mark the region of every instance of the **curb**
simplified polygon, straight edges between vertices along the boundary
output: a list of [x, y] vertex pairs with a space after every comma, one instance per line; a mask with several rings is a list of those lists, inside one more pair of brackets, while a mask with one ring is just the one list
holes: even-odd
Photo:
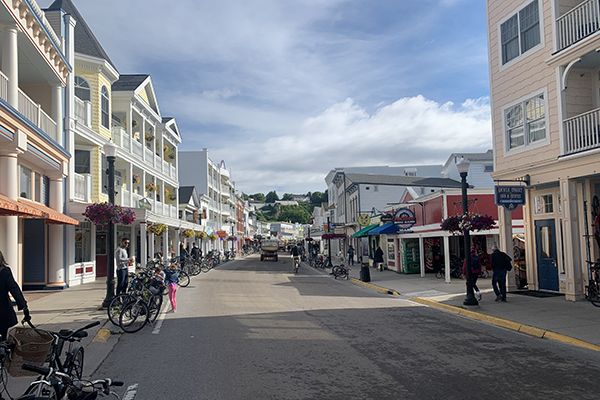
[[350, 279], [355, 283], [384, 293], [396, 296], [400, 296], [400, 294], [396, 291], [381, 287], [373, 284], [367, 283], [355, 278]]
[[438, 302], [433, 300], [416, 297], [408, 300], [415, 302], [463, 316], [480, 321], [488, 323], [518, 332], [523, 333], [536, 338], [547, 339], [595, 351], [600, 352], [600, 346], [596, 345], [577, 339], [551, 331], [519, 323], [501, 318], [491, 316]]

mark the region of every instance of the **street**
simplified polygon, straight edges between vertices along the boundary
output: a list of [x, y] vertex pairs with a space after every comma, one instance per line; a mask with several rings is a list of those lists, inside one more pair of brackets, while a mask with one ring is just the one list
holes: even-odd
[[178, 313], [167, 313], [152, 327], [147, 327], [135, 334], [124, 334], [93, 376], [125, 380], [125, 388], [136, 384], [135, 399], [469, 399], [492, 398], [595, 399], [599, 390], [600, 354], [591, 351], [532, 337], [421, 306], [397, 296], [391, 296], [345, 281], [336, 281], [328, 274], [303, 264], [298, 274], [294, 276], [289, 256], [280, 257], [280, 262], [260, 262], [258, 254], [226, 263], [209, 272], [193, 278], [189, 287], [178, 289]]

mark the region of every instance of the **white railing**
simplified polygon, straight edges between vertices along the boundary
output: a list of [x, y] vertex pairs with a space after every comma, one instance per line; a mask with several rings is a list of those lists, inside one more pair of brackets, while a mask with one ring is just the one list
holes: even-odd
[[136, 140], [134, 140], [132, 141], [133, 145], [133, 154], [137, 155], [138, 157], [143, 158], [143, 145], [139, 142]]
[[178, 211], [177, 207], [174, 206], [170, 206], [170, 217], [173, 218], [178, 218]]
[[154, 153], [154, 161], [156, 168], [160, 170], [161, 162], [161, 160], [159, 156]]
[[0, 73], [0, 98], [7, 100], [8, 94], [7, 95], [8, 89], [8, 78], [1, 71]]
[[130, 192], [124, 188], [121, 188], [116, 190], [121, 192], [121, 205], [125, 207], [132, 207], [130, 200]]
[[141, 195], [134, 193], [133, 194], [132, 203], [132, 207], [136, 208], [138, 207], [138, 203], [139, 201], [142, 197]]
[[153, 156], [154, 154], [150, 148], [149, 150], [146, 146], [144, 149], [145, 155], [145, 159], [146, 163], [152, 166], [154, 165], [153, 162]]
[[121, 127], [113, 127], [112, 130], [112, 136], [115, 143], [116, 144], [128, 150], [130, 150], [130, 145], [129, 136], [125, 130]]
[[167, 162], [163, 160], [162, 163], [162, 171], [166, 174], [168, 174], [169, 168], [169, 163], [167, 163]]
[[49, 117], [42, 109], [40, 105], [34, 102], [19, 88], [18, 104], [19, 108], [19, 112], [53, 139], [58, 142], [61, 143], [58, 139], [56, 122]]
[[91, 202], [91, 198], [92, 184], [91, 178], [89, 174], [84, 175], [76, 173], [75, 172], [73, 176], [74, 182], [74, 188], [73, 199], [84, 202]]
[[177, 178], [177, 170], [174, 165], [170, 165], [170, 177], [173, 178]]
[[75, 118], [87, 127], [91, 127], [91, 118], [92, 114], [91, 103], [90, 101], [84, 101], [76, 97], [74, 98], [75, 110]]
[[586, 0], [557, 19], [557, 42], [559, 51], [588, 36], [600, 29], [600, 4], [599, 0]]
[[596, 148], [600, 147], [600, 109], [596, 109], [586, 113], [570, 118], [564, 121], [565, 154], [569, 154]]

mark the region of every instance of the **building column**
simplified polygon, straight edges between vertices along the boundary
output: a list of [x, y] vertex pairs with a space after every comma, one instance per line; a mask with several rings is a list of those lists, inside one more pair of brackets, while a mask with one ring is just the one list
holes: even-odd
[[2, 71], [8, 79], [7, 96], [7, 102], [16, 109], [18, 110], [18, 83], [19, 79], [18, 72], [18, 29], [16, 24], [12, 23], [7, 23], [0, 26], [2, 33]]
[[[67, 286], [65, 282], [64, 247], [64, 226], [56, 224], [48, 224], [48, 263], [47, 286], [54, 288], [64, 288]], [[62, 213], [63, 211], [63, 184], [64, 178], [50, 178], [50, 193], [49, 204], [50, 208]]]
[[449, 237], [446, 235], [444, 235], [443, 238], [444, 255], [445, 275], [445, 280], [446, 284], [451, 282], [450, 271], [450, 248]]
[[425, 267], [425, 254], [424, 243], [424, 239], [423, 237], [419, 237], [419, 247], [420, 267], [420, 275], [421, 277], [425, 277], [426, 268]]
[[[148, 257], [149, 257], [148, 251], [147, 234], [147, 222], [143, 220], [140, 224], [140, 260], [142, 270], [146, 267]], [[149, 255], [153, 258], [153, 253]]]
[[[0, 217], [0, 248], [8, 264], [11, 269], [15, 279], [20, 284], [22, 284], [22, 272], [19, 266], [19, 245], [18, 241], [19, 237], [19, 229], [18, 231], [19, 222], [17, 216], [7, 216], [5, 217]], [[0, 194], [1, 194], [14, 200], [18, 200], [18, 181], [19, 177], [18, 158], [18, 151], [5, 152], [0, 153], [0, 171], [2, 171], [2, 179], [0, 179]]]
[[[155, 251], [155, 247], [154, 245], [155, 239], [154, 241], [155, 236], [154, 233], [150, 233], [149, 235], [148, 250], [150, 254], [151, 257], [154, 258]], [[164, 262], [164, 258], [163, 256], [163, 260]]]
[[170, 262], [171, 258], [171, 254], [169, 248], [169, 229], [167, 225], [167, 228], [163, 234], [163, 258], [164, 256], [166, 262]]
[[[512, 258], [513, 258], [513, 251], [512, 240], [513, 236], [512, 229], [512, 212], [507, 210], [502, 206], [498, 206], [499, 224], [499, 249], [504, 252]], [[518, 289], [516, 287], [515, 276], [516, 270], [514, 267], [511, 271], [507, 271], [507, 290], [509, 291]]]
[[180, 251], [180, 228], [175, 228], [174, 237], [174, 244], [176, 253], [179, 258], [181, 256]]
[[[584, 297], [584, 276], [587, 277], [587, 268], [581, 255], [584, 247], [581, 242], [582, 234], [579, 229], [581, 212], [578, 204], [583, 204], [583, 195], [581, 192], [581, 185], [578, 184], [576, 179], [565, 179], [560, 181], [560, 188], [562, 207], [562, 215], [558, 218], [555, 230], [556, 253], [559, 275], [559, 285], [564, 285], [565, 300], [577, 301]], [[561, 250], [565, 252], [562, 255], [562, 262], [559, 258], [561, 254]], [[565, 244], [561, 247], [561, 240]], [[585, 275], [582, 271], [586, 271]]]
[[63, 112], [62, 89], [62, 84], [51, 84], [51, 115], [52, 119], [56, 122], [56, 136], [54, 139], [61, 145], [65, 145], [63, 138]]

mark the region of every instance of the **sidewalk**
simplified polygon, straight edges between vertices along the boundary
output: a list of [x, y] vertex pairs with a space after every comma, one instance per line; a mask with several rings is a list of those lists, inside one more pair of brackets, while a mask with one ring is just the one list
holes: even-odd
[[466, 293], [466, 284], [464, 280], [453, 278], [451, 283], [447, 284], [444, 279], [438, 279], [432, 274], [428, 274], [423, 278], [418, 274], [401, 274], [391, 271], [379, 271], [370, 267], [371, 282], [365, 283], [359, 280], [360, 266], [355, 264], [351, 269], [350, 276], [354, 283], [367, 286], [390, 294], [394, 293], [426, 305], [536, 336], [572, 344], [598, 351], [600, 351], [600, 318], [593, 318], [600, 310], [587, 301], [572, 302], [565, 300], [564, 296], [547, 295], [543, 293], [533, 292], [519, 294], [512, 292], [507, 293], [507, 302], [496, 302], [490, 279], [478, 279], [477, 284], [481, 291], [483, 297], [478, 307], [462, 306]]

